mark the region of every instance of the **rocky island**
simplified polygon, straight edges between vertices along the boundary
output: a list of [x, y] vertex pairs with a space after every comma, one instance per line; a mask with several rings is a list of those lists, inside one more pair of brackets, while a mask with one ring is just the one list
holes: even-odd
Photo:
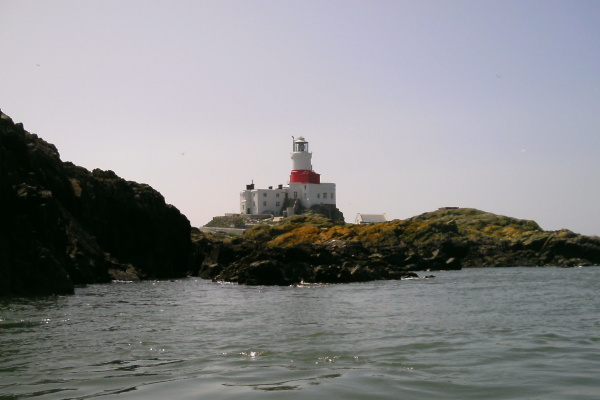
[[175, 207], [166, 203], [162, 195], [148, 185], [124, 180], [111, 171], [89, 170], [61, 160], [55, 146], [32, 134], [0, 111], [0, 295], [40, 295], [73, 293], [75, 285], [109, 282], [113, 280], [170, 279], [191, 276], [250, 285], [289, 285], [303, 282], [336, 283], [415, 277], [415, 271], [459, 269], [468, 267], [600, 265], [600, 237], [579, 235], [568, 230], [544, 231], [533, 221], [505, 217], [473, 209], [443, 209], [406, 219], [361, 226], [327, 218], [314, 212], [252, 227], [239, 236], [206, 234], [190, 226], [189, 220]]
[[398, 279], [415, 276], [414, 271], [452, 270], [468, 267], [553, 266], [562, 267], [600, 265], [600, 238], [579, 235], [567, 230], [555, 231], [544, 231], [533, 221], [516, 219], [472, 209], [442, 209], [404, 220], [398, 220], [363, 226], [334, 222], [321, 216], [311, 215], [294, 216], [274, 225], [259, 225], [248, 230], [239, 238], [224, 239], [211, 242], [199, 273], [200, 277], [249, 284], [292, 284], [300, 281], [337, 283], [387, 279]]

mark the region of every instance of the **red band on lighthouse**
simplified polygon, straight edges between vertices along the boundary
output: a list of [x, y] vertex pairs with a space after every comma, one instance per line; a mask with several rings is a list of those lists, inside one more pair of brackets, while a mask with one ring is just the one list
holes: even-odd
[[290, 177], [290, 182], [320, 184], [320, 174], [317, 173], [311, 170], [292, 170]]

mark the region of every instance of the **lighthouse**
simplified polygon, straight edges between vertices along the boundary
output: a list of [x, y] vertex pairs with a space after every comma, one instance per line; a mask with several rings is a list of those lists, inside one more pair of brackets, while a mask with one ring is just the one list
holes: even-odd
[[288, 186], [278, 185], [275, 189], [271, 186], [267, 189], [256, 189], [254, 183], [247, 185], [245, 190], [240, 193], [240, 213], [244, 214], [281, 216], [285, 214], [289, 216], [303, 209], [308, 210], [315, 206], [323, 206], [328, 209], [332, 210], [336, 209], [336, 183], [321, 183], [320, 175], [312, 169], [312, 154], [309, 150], [309, 142], [302, 137], [297, 138], [293, 138], [291, 158], [292, 164]]
[[309, 150], [309, 143], [302, 137], [293, 140], [293, 150], [291, 154], [292, 164], [292, 170], [290, 174], [289, 187], [289, 196], [292, 201], [297, 201], [303, 207], [307, 209], [315, 205], [335, 205], [335, 183], [321, 183], [319, 174], [312, 169], [312, 154]]
[[297, 139], [293, 140], [293, 152], [291, 153], [292, 165], [292, 170], [290, 176], [290, 182], [320, 184], [320, 175], [313, 171], [311, 161], [312, 157], [312, 153], [309, 152], [309, 144], [302, 136]]

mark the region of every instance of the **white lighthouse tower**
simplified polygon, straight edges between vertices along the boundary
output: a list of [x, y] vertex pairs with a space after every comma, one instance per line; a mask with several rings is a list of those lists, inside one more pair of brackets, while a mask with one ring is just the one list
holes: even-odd
[[299, 201], [300, 205], [307, 209], [314, 205], [321, 204], [335, 205], [335, 183], [320, 183], [320, 174], [313, 171], [311, 161], [313, 155], [309, 151], [309, 144], [302, 136], [297, 139], [293, 140], [293, 152], [291, 153], [292, 167], [289, 184], [289, 198], [293, 201]]
[[316, 205], [322, 205], [335, 210], [336, 198], [336, 183], [320, 183], [320, 174], [313, 171], [311, 160], [313, 155], [309, 151], [309, 143], [302, 136], [297, 139], [293, 139], [293, 150], [291, 154], [292, 166], [288, 186], [278, 185], [275, 189], [271, 186], [267, 189], [255, 189], [254, 183], [247, 185], [245, 190], [240, 193], [240, 212], [244, 214], [261, 215], [268, 214], [275, 216], [283, 215], [285, 210], [288, 215], [301, 208], [308, 209]]

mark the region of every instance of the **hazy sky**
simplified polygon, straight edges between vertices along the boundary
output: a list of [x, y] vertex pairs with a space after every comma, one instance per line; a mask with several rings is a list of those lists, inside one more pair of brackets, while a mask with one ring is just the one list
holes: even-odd
[[493, 213], [535, 220], [546, 230], [567, 228], [579, 233], [600, 235], [600, 1], [504, 0], [320, 1], [195, 1], [57, 1], [0, 0], [0, 109], [26, 128], [57, 146], [63, 159], [90, 169], [109, 169], [126, 179], [149, 184], [186, 215], [195, 227], [207, 223], [213, 216], [238, 211], [240, 191], [253, 180], [259, 188], [289, 183], [291, 136], [304, 136], [310, 143], [315, 171], [321, 174], [322, 182], [336, 182], [338, 206], [350, 223], [360, 213], [387, 213], [389, 218], [406, 218], [445, 206], [472, 207]]

